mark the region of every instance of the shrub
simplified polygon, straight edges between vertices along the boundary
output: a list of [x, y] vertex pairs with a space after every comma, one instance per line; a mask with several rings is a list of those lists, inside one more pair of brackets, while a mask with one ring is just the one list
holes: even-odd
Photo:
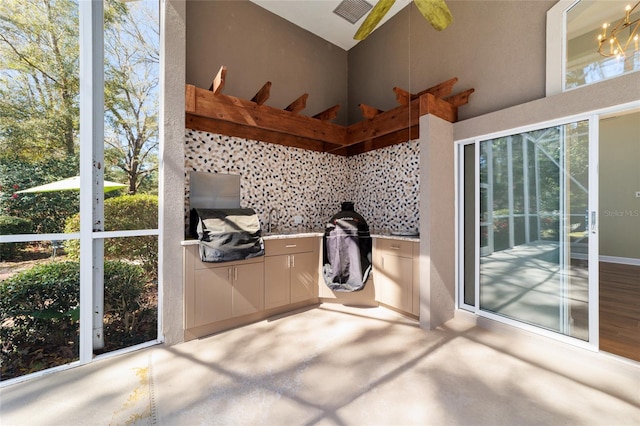
[[[11, 216], [0, 216], [0, 235], [5, 235], [26, 234], [32, 232], [32, 222], [28, 219]], [[24, 246], [24, 243], [2, 243], [0, 246], [0, 260], [14, 257], [18, 250]]]
[[[78, 358], [79, 304], [79, 263], [71, 261], [41, 264], [13, 276], [0, 283], [0, 374], [3, 380], [70, 362]], [[138, 266], [119, 261], [105, 262], [104, 269], [105, 294], [104, 319], [105, 350], [113, 350], [154, 339], [156, 335], [156, 306], [144, 301], [145, 287], [143, 271]]]
[[2, 363], [1, 371], [3, 379], [14, 377], [42, 369], [70, 362], [78, 357], [79, 279], [79, 264], [75, 262], [53, 262], [47, 264], [39, 265], [11, 277], [0, 283], [0, 342], [1, 348], [0, 359]]
[[[158, 205], [157, 196], [142, 194], [127, 195], [106, 199], [104, 203], [105, 231], [147, 229], [155, 229], [158, 225]], [[155, 277], [157, 272], [157, 260], [158, 242], [156, 236], [142, 236], [138, 237], [130, 237], [105, 239], [105, 259], [126, 259], [140, 262], [146, 273]], [[80, 252], [78, 240], [65, 241], [65, 249], [70, 258], [78, 260]], [[66, 220], [65, 232], [79, 232], [79, 215], [75, 215]]]
[[155, 302], [155, 298], [148, 293], [158, 294], [154, 284], [152, 289], [147, 288], [149, 284], [145, 284], [145, 276], [141, 267], [120, 261], [107, 261], [104, 266], [104, 282], [105, 350], [113, 350], [155, 339], [157, 334], [157, 306]]

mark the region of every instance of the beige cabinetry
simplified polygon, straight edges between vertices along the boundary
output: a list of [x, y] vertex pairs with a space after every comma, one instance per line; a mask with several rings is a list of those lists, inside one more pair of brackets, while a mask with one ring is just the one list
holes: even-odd
[[200, 260], [197, 244], [184, 245], [183, 251], [185, 314], [185, 321], [186, 337], [191, 338], [211, 333], [223, 328], [234, 325], [231, 321], [257, 313], [264, 310], [264, 286], [263, 257], [244, 260], [220, 263], [207, 263]]
[[313, 237], [308, 238], [290, 238], [265, 240], [265, 249], [264, 274], [265, 280], [265, 310], [317, 298], [318, 239]]
[[263, 280], [262, 262], [255, 262], [251, 263], [236, 263], [232, 265], [216, 266], [210, 266], [203, 263], [201, 268], [194, 270], [193, 326], [199, 326], [257, 312], [264, 309]]
[[417, 254], [418, 242], [404, 240], [376, 238], [374, 242], [374, 252], [373, 269], [376, 301], [402, 311], [416, 315], [419, 315], [419, 300], [418, 287], [417, 258], [413, 253]]

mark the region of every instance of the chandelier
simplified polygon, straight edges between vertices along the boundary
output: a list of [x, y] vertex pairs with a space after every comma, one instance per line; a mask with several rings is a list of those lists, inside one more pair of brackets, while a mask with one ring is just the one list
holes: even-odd
[[[611, 25], [607, 23], [602, 25], [603, 33], [598, 36], [598, 53], [605, 57], [610, 57], [615, 56], [620, 59], [626, 57], [626, 52], [632, 47], [634, 52], [638, 52], [639, 42], [638, 30], [640, 26], [640, 18], [630, 21], [630, 15], [640, 6], [640, 0], [633, 6], [627, 5], [625, 9], [625, 17], [618, 21], [607, 35], [607, 30]], [[629, 28], [629, 34], [625, 42], [624, 36], [619, 33]]]

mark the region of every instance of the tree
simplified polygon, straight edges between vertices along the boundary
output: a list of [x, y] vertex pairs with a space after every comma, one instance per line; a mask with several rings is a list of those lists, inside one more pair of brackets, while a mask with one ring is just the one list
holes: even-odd
[[130, 6], [128, 12], [122, 15], [106, 30], [105, 41], [105, 105], [106, 109], [105, 148], [105, 156], [106, 164], [116, 171], [115, 176], [123, 175], [129, 186], [129, 194], [135, 194], [148, 179], [156, 179], [158, 138], [159, 32], [157, 10], [150, 9], [148, 4], [141, 2]]
[[78, 75], [78, 6], [73, 0], [41, 0], [37, 1], [3, 0], [0, 4], [0, 155], [35, 160], [48, 156], [62, 156], [73, 155], [77, 149], [79, 80]]
[[[78, 148], [79, 122], [79, 35], [78, 0], [1, 0], [0, 5], [0, 157], [25, 160], [34, 163], [50, 158], [65, 158], [75, 155]], [[105, 7], [105, 154], [107, 177], [128, 181], [130, 194], [152, 186], [157, 168], [159, 52], [158, 2], [146, 1], [127, 3], [117, 0], [106, 0]]]

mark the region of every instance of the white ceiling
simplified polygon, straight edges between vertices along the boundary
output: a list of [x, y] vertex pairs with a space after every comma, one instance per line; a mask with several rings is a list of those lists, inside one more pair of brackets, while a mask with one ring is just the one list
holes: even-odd
[[[364, 20], [366, 15], [354, 24], [333, 13], [334, 9], [340, 4], [342, 0], [250, 0], [255, 4], [322, 38], [347, 51], [359, 42], [352, 37]], [[398, 12], [411, 3], [411, 0], [397, 0], [390, 10], [381, 21], [377, 28]], [[375, 5], [379, 0], [367, 0], [370, 4]]]

